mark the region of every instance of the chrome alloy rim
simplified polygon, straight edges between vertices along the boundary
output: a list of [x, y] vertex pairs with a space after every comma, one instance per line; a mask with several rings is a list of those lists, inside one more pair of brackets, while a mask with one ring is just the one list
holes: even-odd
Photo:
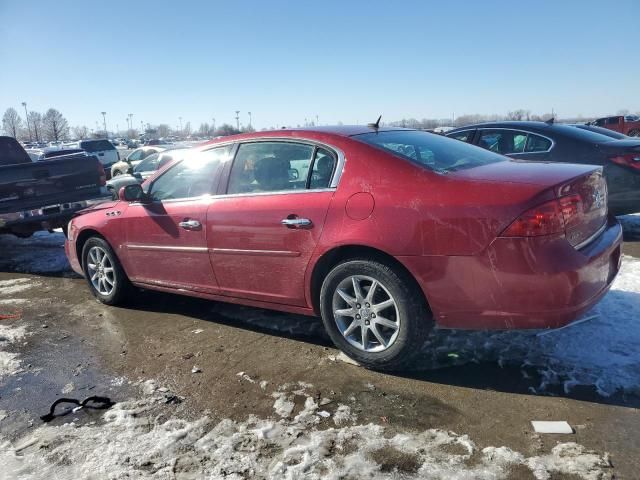
[[110, 295], [114, 290], [116, 283], [115, 273], [113, 264], [107, 252], [103, 248], [95, 246], [89, 250], [87, 259], [88, 261], [87, 267], [90, 280], [95, 290], [100, 294], [106, 296]]
[[396, 301], [385, 286], [372, 277], [360, 275], [354, 275], [346, 278], [340, 282], [334, 293], [332, 304], [335, 322], [343, 337], [352, 345], [360, 350], [367, 352], [381, 352], [390, 347], [395, 341], [399, 332], [401, 321]]

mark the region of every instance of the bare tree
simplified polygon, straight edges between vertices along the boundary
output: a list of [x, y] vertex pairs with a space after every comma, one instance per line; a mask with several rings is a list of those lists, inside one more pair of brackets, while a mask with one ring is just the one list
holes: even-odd
[[22, 126], [22, 119], [14, 108], [8, 108], [4, 113], [2, 121], [3, 129], [6, 133], [8, 135], [16, 139], [20, 133]]
[[231, 125], [225, 123], [218, 127], [215, 133], [216, 135], [223, 136], [237, 134], [241, 132]]
[[187, 137], [191, 135], [192, 129], [190, 121], [187, 121], [184, 127], [182, 134], [185, 137]]
[[617, 111], [616, 115], [621, 116], [625, 116], [630, 114], [628, 113], [630, 113], [628, 109], [621, 109]]
[[46, 139], [57, 141], [66, 139], [68, 137], [69, 129], [67, 121], [61, 113], [55, 109], [51, 108], [44, 114], [43, 121], [43, 132]]
[[208, 123], [201, 123], [199, 128], [198, 131], [199, 135], [204, 136], [208, 136], [210, 133], [210, 127]]
[[77, 126], [72, 129], [74, 138], [82, 140], [83, 139], [85, 139], [89, 137], [89, 131], [88, 127], [84, 126]]
[[38, 112], [34, 111], [30, 111], [27, 117], [29, 125], [32, 130], [35, 142], [40, 142], [42, 139], [42, 115]]
[[170, 126], [167, 124], [159, 124], [157, 128], [157, 133], [160, 138], [162, 138], [166, 137], [170, 134], [171, 130]]
[[530, 111], [528, 110], [521, 109], [513, 111], [507, 113], [507, 120], [513, 120], [517, 121], [528, 120], [530, 119]]

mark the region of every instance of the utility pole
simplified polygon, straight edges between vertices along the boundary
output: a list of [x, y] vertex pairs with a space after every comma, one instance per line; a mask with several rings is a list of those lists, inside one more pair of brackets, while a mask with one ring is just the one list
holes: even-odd
[[236, 120], [237, 128], [238, 132], [240, 130], [239, 125], [239, 115], [240, 111], [235, 111], [236, 115]]
[[315, 119], [316, 117], [316, 126], [319, 126], [319, 117], [316, 113]]
[[31, 143], [32, 140], [31, 129], [30, 129], [28, 116], [27, 109], [27, 104], [26, 102], [22, 102], [22, 106], [24, 107], [25, 113], [25, 119], [26, 121], [29, 134], [29, 139]]
[[252, 125], [252, 114], [249, 110], [248, 114], [249, 118], [249, 127], [253, 126]]
[[106, 113], [107, 112], [103, 111], [101, 113], [103, 117], [103, 122], [105, 134], [105, 138], [108, 138], [108, 136], [106, 122]]
[[133, 130], [133, 119], [132, 121], [133, 114], [131, 113], [128, 114], [129, 122], [129, 129], [132, 130]]
[[212, 122], [212, 134], [215, 134], [216, 127], [215, 129], [216, 120], [214, 116], [212, 119], [213, 124]]
[[180, 115], [179, 120], [180, 134], [182, 137], [183, 133], [182, 122], [182, 118]]

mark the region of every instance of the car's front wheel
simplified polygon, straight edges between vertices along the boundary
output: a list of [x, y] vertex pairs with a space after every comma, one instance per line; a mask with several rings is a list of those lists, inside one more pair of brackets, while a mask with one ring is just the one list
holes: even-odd
[[109, 244], [103, 239], [99, 237], [92, 237], [84, 243], [82, 254], [84, 274], [93, 295], [101, 302], [108, 305], [116, 305], [122, 303], [126, 296], [130, 287], [130, 284], [122, 267], [118, 259]]
[[432, 319], [421, 292], [408, 274], [398, 267], [367, 259], [357, 259], [344, 262], [332, 269], [323, 282], [320, 295], [320, 307], [324, 325], [333, 342], [350, 357], [366, 367], [383, 370], [397, 370], [406, 368], [413, 358], [420, 350], [433, 324]]

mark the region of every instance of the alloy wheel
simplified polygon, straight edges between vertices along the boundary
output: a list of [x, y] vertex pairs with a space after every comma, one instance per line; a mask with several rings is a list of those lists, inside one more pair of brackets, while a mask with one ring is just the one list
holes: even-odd
[[88, 261], [87, 266], [88, 274], [93, 287], [101, 295], [108, 296], [114, 291], [116, 284], [116, 279], [113, 261], [105, 250], [99, 246], [94, 246], [89, 250], [87, 258]]
[[361, 275], [352, 275], [341, 281], [334, 292], [332, 301], [334, 318], [340, 332], [351, 345], [365, 352], [381, 352], [390, 347], [396, 339], [400, 330], [401, 320], [397, 304], [395, 300], [387, 288], [375, 278]]

